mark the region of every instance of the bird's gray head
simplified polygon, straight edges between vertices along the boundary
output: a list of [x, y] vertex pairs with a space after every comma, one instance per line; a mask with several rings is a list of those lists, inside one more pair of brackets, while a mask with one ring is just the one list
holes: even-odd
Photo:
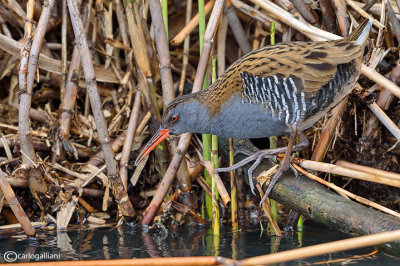
[[193, 133], [206, 133], [209, 128], [209, 114], [204, 105], [200, 104], [196, 97], [197, 93], [194, 93], [176, 98], [175, 100], [171, 102], [165, 110], [159, 129], [149, 141], [136, 159], [135, 164], [136, 165], [154, 149], [161, 142], [170, 135], [177, 135], [190, 132]]
[[208, 122], [210, 121], [206, 107], [199, 103], [199, 102], [196, 98], [197, 93], [179, 97], [172, 101], [165, 110], [161, 123], [160, 128], [169, 130], [169, 134], [173, 135], [177, 135], [188, 132], [195, 133], [204, 133], [208, 126]]

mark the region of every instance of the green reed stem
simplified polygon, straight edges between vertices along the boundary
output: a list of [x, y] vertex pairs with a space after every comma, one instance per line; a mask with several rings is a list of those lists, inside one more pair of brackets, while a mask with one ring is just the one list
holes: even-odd
[[[204, 43], [204, 35], [206, 26], [205, 21], [204, 0], [198, 0], [199, 20], [199, 29], [200, 51], [200, 56], [203, 49]], [[203, 150], [203, 154], [204, 160], [211, 160], [211, 134], [202, 134]], [[208, 218], [212, 219], [213, 215], [212, 208], [212, 200], [210, 196], [206, 193], [205, 199], [206, 211]], [[211, 186], [212, 184], [211, 177], [209, 173], [204, 169], [204, 175], [207, 183]], [[208, 75], [205, 75], [204, 79], [203, 88], [204, 89], [208, 87]]]
[[[278, 205], [276, 201], [272, 199], [270, 199], [271, 209], [272, 214], [275, 220], [279, 219], [278, 218]], [[275, 44], [275, 28], [276, 24], [275, 21], [272, 21], [271, 25], [270, 34], [270, 44], [273, 45]], [[277, 136], [271, 136], [269, 139], [271, 149], [276, 148], [277, 148]], [[273, 235], [275, 233], [273, 228], [274, 227], [270, 226], [270, 231]]]
[[[234, 171], [230, 171], [230, 175], [231, 193], [231, 218], [232, 230], [234, 231], [238, 230], [238, 212], [237, 193], [237, 189], [236, 184], [235, 175]], [[234, 163], [234, 158], [233, 139], [229, 137], [229, 164], [231, 167]]]
[[167, 37], [167, 41], [168, 39], [168, 0], [162, 0], [162, 12], [165, 28], [166, 33]]
[[[213, 222], [213, 232], [214, 236], [219, 236], [220, 232], [220, 216], [218, 202], [218, 192], [216, 188], [215, 175], [212, 175], [212, 200]], [[218, 168], [218, 136], [214, 135], [212, 135], [211, 144], [211, 160], [214, 168]], [[216, 59], [214, 56], [212, 59], [212, 82], [214, 83], [216, 79]], [[214, 237], [214, 247], [216, 247], [215, 242], [216, 239]]]

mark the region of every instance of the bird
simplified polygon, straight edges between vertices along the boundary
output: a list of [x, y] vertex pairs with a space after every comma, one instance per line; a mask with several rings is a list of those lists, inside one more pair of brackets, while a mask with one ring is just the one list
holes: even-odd
[[[269, 158], [280, 153], [285, 153], [279, 169], [273, 177], [261, 202], [268, 196], [281, 174], [289, 169], [291, 153], [308, 147], [308, 141], [303, 132], [312, 126], [347, 96], [351, 92], [360, 73], [365, 48], [373, 20], [366, 20], [344, 39], [315, 42], [291, 42], [262, 47], [247, 54], [235, 62], [213, 83], [207, 89], [194, 93], [177, 97], [166, 107], [158, 130], [145, 146], [135, 161], [135, 166], [161, 142], [170, 135], [178, 135], [184, 133], [194, 133], [211, 134], [229, 138], [263, 138], [273, 136], [290, 135], [287, 147], [273, 149], [261, 150], [230, 167], [214, 169], [218, 172], [231, 171], [252, 161], [256, 161], [249, 170], [249, 184], [254, 194], [254, 186], [251, 173], [263, 158]], [[295, 145], [297, 135], [300, 142]]]

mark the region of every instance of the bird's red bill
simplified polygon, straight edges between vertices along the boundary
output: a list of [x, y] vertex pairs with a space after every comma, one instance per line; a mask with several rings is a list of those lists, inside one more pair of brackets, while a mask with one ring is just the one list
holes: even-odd
[[141, 152], [137, 158], [135, 162], [135, 166], [137, 166], [141, 160], [147, 156], [156, 146], [169, 136], [169, 130], [167, 129], [159, 129], [155, 134], [149, 141]]

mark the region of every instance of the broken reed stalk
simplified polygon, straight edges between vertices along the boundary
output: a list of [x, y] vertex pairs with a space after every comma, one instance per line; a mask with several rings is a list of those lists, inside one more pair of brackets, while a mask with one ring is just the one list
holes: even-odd
[[378, 103], [374, 102], [370, 104], [368, 104], [368, 107], [375, 115], [384, 125], [392, 134], [397, 140], [398, 141], [400, 141], [400, 130], [399, 128], [386, 114], [377, 104]]
[[123, 184], [119, 175], [117, 162], [114, 157], [114, 153], [112, 149], [111, 140], [109, 136], [106, 122], [102, 110], [102, 103], [97, 88], [97, 84], [92, 61], [92, 57], [88, 45], [86, 38], [86, 32], [79, 13], [77, 3], [75, 0], [68, 0], [68, 4], [71, 21], [81, 57], [82, 66], [87, 86], [87, 91], [89, 95], [92, 108], [103, 153], [107, 167], [108, 176], [111, 184], [113, 194], [122, 214], [125, 216], [135, 216], [135, 211], [127, 195], [127, 192]]
[[244, 259], [238, 262], [241, 265], [262, 265], [278, 263], [290, 261], [315, 256], [342, 251], [359, 248], [382, 244], [392, 242], [400, 239], [400, 230], [391, 231], [364, 236], [331, 242], [312, 246], [295, 249], [289, 251], [285, 251], [267, 255], [260, 256]]
[[[273, 19], [268, 16], [266, 16], [263, 12], [258, 9], [258, 5], [257, 8], [254, 7], [246, 4], [239, 0], [231, 0], [231, 2], [235, 7], [235, 8], [239, 10], [243, 13], [259, 21], [269, 27], [271, 26], [271, 22], [274, 21]], [[278, 25], [277, 23], [276, 28], [277, 32], [282, 32], [282, 28], [279, 23]]]
[[335, 19], [333, 15], [333, 8], [329, 0], [318, 0], [323, 20], [328, 32], [335, 32], [336, 30]]
[[136, 93], [133, 105], [130, 116], [128, 127], [126, 131], [126, 135], [123, 147], [122, 152], [120, 163], [120, 174], [122, 182], [127, 190], [128, 178], [128, 168], [129, 158], [131, 153], [131, 149], [137, 125], [139, 113], [140, 113], [141, 98], [141, 94], [140, 90], [137, 90]]
[[28, 63], [31, 49], [32, 41], [32, 28], [34, 8], [35, 0], [29, 0], [27, 3], [27, 20], [25, 24], [24, 43], [21, 50], [21, 58], [19, 72], [19, 89], [21, 93], [20, 99], [20, 103], [19, 114], [20, 114], [18, 130], [19, 134], [20, 146], [23, 153], [22, 157], [23, 159], [23, 163], [27, 166], [35, 166], [36, 161], [36, 157], [32, 142], [32, 139], [30, 133], [29, 108], [31, 100], [31, 96], [32, 92], [27, 91], [27, 81]]
[[297, 165], [296, 164], [292, 164], [294, 168], [311, 179], [312, 179], [334, 190], [341, 195], [345, 197], [349, 197], [367, 206], [369, 206], [394, 216], [400, 218], [400, 213], [394, 211], [390, 209], [371, 201], [367, 199], [356, 195], [340, 187], [339, 187], [332, 183], [328, 182], [317, 176], [310, 173], [309, 173]]
[[244, 55], [252, 51], [251, 46], [246, 36], [246, 34], [236, 13], [235, 9], [231, 4], [230, 6], [225, 8], [224, 12], [227, 16], [230, 27], [240, 48]]
[[[65, 89], [60, 108], [61, 113], [59, 120], [59, 128], [58, 135], [61, 140], [65, 142], [69, 139], [72, 120], [77, 97], [78, 93], [79, 85], [79, 77], [81, 69], [81, 59], [79, 53], [79, 47], [75, 43], [73, 50], [66, 81]], [[83, 23], [85, 24], [85, 28], [87, 31], [89, 25], [88, 20], [89, 9], [92, 3], [92, 0], [90, 0], [83, 10], [82, 15]]]
[[389, 19], [391, 26], [392, 31], [393, 31], [396, 36], [397, 42], [400, 43], [400, 24], [398, 20], [391, 4], [389, 0], [387, 3], [387, 15]]
[[202, 163], [207, 170], [208, 172], [213, 174], [215, 178], [215, 185], [218, 190], [220, 196], [226, 208], [231, 200], [229, 194], [226, 189], [223, 183], [221, 178], [218, 173], [215, 173], [214, 168], [211, 161], [203, 161]]
[[[192, 31], [199, 25], [199, 13], [197, 13], [190, 21], [189, 23], [186, 23], [185, 27], [170, 41], [171, 45], [177, 46], [181, 44], [187, 36], [189, 36]], [[209, 14], [212, 9], [214, 5], [215, 0], [210, 0], [204, 7], [204, 11], [206, 17]]]
[[34, 237], [36, 236], [36, 232], [30, 221], [19, 202], [14, 193], [3, 171], [0, 168], [0, 188], [4, 195], [4, 196], [12, 210], [19, 223], [20, 223], [24, 231], [28, 237]]
[[[274, 235], [278, 236], [282, 236], [282, 234], [278, 225], [276, 221], [277, 221], [277, 218], [276, 218], [274, 213], [272, 213], [272, 208], [269, 206], [273, 204], [271, 203], [270, 203], [268, 197], [267, 200], [263, 202], [261, 206], [265, 216], [267, 217], [270, 222], [271, 226], [271, 234]], [[258, 184], [257, 182], [256, 187], [259, 192], [261, 198], [265, 197], [264, 196], [264, 193], [259, 183]]]
[[[124, 9], [121, 3], [121, 0], [114, 0], [114, 2], [116, 6], [116, 11], [117, 19], [120, 30], [121, 35], [123, 43], [125, 46], [130, 47], [130, 41], [128, 35], [127, 25], [126, 18], [124, 11]], [[128, 60], [128, 54], [129, 53], [125, 52], [126, 60]]]
[[317, 162], [308, 160], [300, 159], [296, 159], [296, 163], [298, 162], [299, 165], [305, 169], [318, 171], [345, 176], [371, 182], [379, 183], [387, 185], [396, 187], [400, 187], [400, 180], [396, 180], [382, 176], [378, 175], [350, 169], [340, 166], [327, 163]]
[[400, 180], [400, 174], [392, 172], [382, 170], [366, 166], [360, 165], [345, 161], [341, 160], [336, 162], [336, 165], [355, 170], [370, 173], [376, 175], [382, 176], [391, 179], [396, 180]]

